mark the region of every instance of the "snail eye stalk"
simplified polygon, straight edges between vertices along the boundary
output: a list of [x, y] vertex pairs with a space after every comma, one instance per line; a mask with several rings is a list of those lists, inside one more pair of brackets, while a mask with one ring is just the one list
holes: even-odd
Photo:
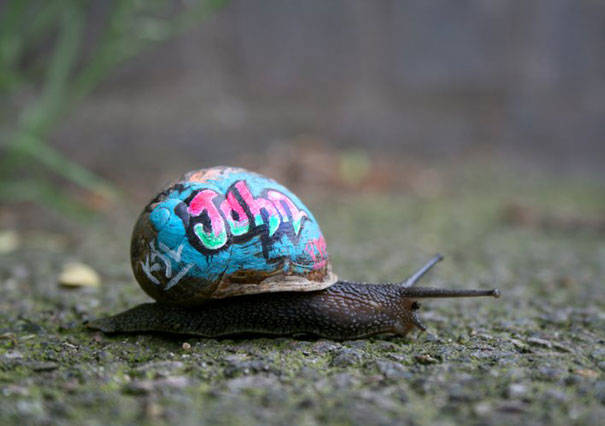
[[470, 297], [493, 297], [497, 298], [500, 297], [500, 290], [498, 289], [483, 290], [477, 289], [449, 289], [426, 287], [415, 287], [402, 289], [401, 295], [404, 297], [415, 298], [447, 298]]
[[434, 266], [440, 261], [443, 260], [443, 256], [441, 254], [437, 254], [422, 267], [417, 271], [409, 278], [405, 281], [399, 284], [401, 286], [405, 288], [411, 287], [415, 284]]
[[[413, 287], [416, 283], [440, 261], [444, 259], [441, 254], [437, 254], [405, 281], [397, 284], [403, 289], [402, 295], [405, 297], [416, 298], [441, 298], [464, 297], [478, 297], [491, 296], [496, 298], [500, 297], [500, 293], [499, 289], [483, 290], [474, 289], [470, 290], [443, 289], [427, 287]], [[418, 309], [419, 305], [413, 305], [413, 310]]]

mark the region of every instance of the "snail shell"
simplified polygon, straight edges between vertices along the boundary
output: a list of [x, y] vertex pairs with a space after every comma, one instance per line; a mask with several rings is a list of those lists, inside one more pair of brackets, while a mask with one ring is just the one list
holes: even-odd
[[187, 173], [158, 194], [144, 209], [134, 227], [131, 244], [131, 262], [135, 277], [143, 289], [152, 297], [163, 304], [196, 305], [210, 299], [218, 299], [232, 296], [285, 291], [313, 291], [327, 288], [336, 282], [321, 230], [311, 211], [288, 189], [271, 179], [240, 168], [215, 167]]

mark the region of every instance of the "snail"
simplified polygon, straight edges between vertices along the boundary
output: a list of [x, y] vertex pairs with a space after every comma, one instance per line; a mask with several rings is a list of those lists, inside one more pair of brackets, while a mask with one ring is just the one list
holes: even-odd
[[157, 332], [214, 337], [238, 334], [311, 335], [338, 340], [361, 338], [378, 334], [405, 335], [414, 328], [426, 329], [416, 314], [419, 298], [499, 296], [499, 290], [453, 290], [414, 286], [442, 257], [437, 255], [405, 281], [397, 283], [369, 284], [339, 280], [332, 269], [324, 237], [311, 211], [288, 189], [271, 179], [241, 168], [215, 167], [187, 173], [156, 196], [144, 209], [134, 227], [131, 244], [131, 264], [135, 277], [144, 291], [157, 302], [139, 305], [122, 313], [88, 322], [88, 327], [108, 333], [127, 332]]

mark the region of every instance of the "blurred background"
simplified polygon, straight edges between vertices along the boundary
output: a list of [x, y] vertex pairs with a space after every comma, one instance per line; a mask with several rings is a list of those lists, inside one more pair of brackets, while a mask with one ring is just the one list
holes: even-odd
[[605, 169], [605, 3], [589, 0], [477, 1], [289, 1], [277, 0], [31, 1], [7, 0], [0, 5], [0, 124], [1, 150], [0, 194], [5, 205], [41, 204], [73, 214], [80, 209], [108, 210], [121, 198], [147, 199], [159, 186], [188, 170], [222, 163], [256, 168], [293, 186], [309, 183], [324, 189], [333, 185], [382, 191], [415, 188], [414, 180], [430, 189], [440, 185], [441, 171], [477, 165], [531, 173], [554, 173], [602, 183]]

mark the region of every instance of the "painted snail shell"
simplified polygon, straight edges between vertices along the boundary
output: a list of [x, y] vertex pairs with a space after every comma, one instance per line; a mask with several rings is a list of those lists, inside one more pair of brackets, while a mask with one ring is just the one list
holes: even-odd
[[415, 313], [419, 298], [446, 297], [500, 296], [498, 290], [452, 290], [412, 286], [442, 258], [438, 254], [406, 281], [376, 285], [338, 280], [332, 269], [323, 235], [312, 213], [292, 192], [272, 179], [240, 168], [215, 167], [187, 173], [156, 196], [143, 210], [134, 228], [131, 246], [131, 263], [135, 277], [141, 286], [157, 303], [143, 304], [114, 316], [93, 321], [87, 326], [106, 332], [137, 332], [154, 331], [212, 337], [245, 333], [280, 335], [308, 334], [336, 339], [358, 338], [383, 333], [405, 334], [415, 327], [425, 330]]
[[131, 245], [131, 262], [135, 277], [145, 291], [156, 300], [165, 303], [194, 305], [209, 299], [218, 299], [233, 296], [272, 292], [321, 290], [335, 283], [338, 279], [332, 272], [324, 237], [312, 213], [292, 192], [272, 179], [238, 168], [216, 167], [187, 173], [153, 199], [142, 212], [134, 228]]

